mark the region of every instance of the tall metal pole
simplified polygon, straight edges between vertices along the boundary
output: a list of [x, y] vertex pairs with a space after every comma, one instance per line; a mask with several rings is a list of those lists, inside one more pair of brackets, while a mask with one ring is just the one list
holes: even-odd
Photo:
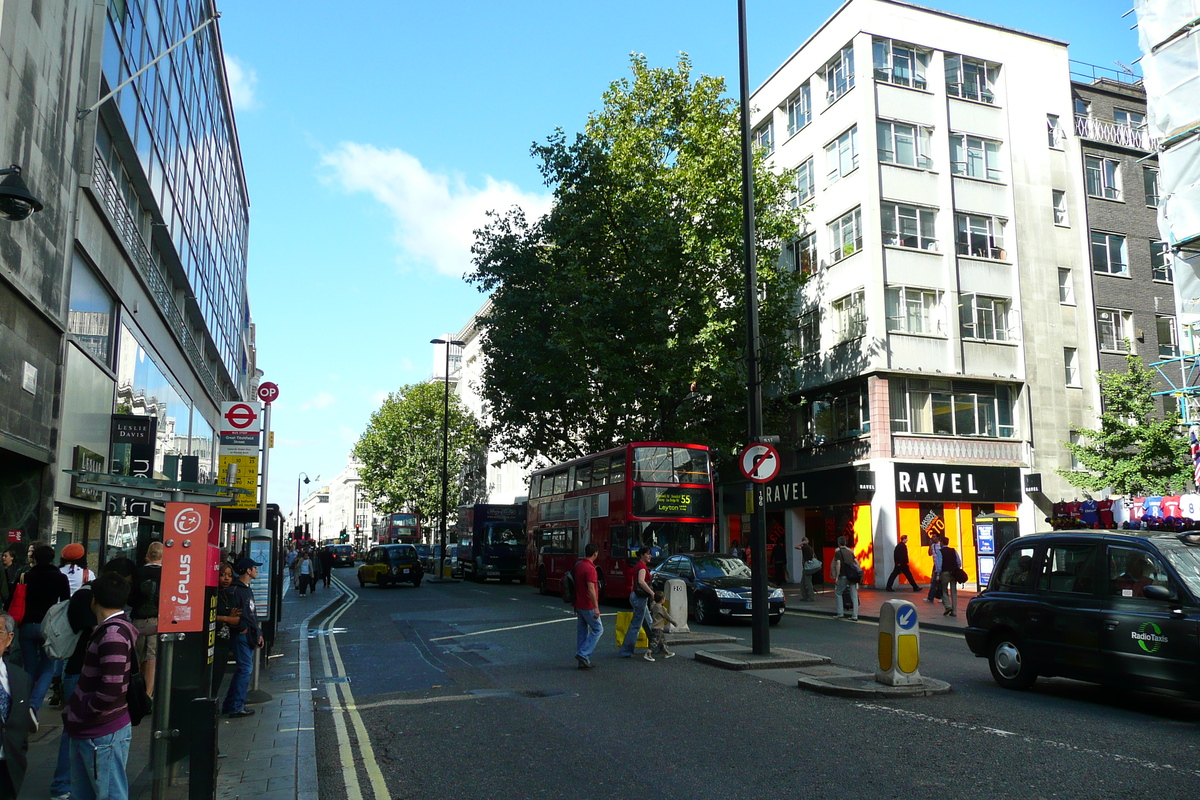
[[[746, 4], [745, 0], [738, 0], [740, 108], [741, 136], [743, 219], [747, 353], [748, 428], [749, 442], [757, 442], [762, 436], [762, 399], [759, 370], [759, 324], [755, 240], [753, 161], [751, 149]], [[767, 567], [769, 560], [766, 552], [765, 511], [763, 507], [761, 485], [755, 483], [754, 494], [755, 502], [750, 524], [750, 539], [752, 543], [752, 652], [757, 655], [770, 654], [768, 607]]]
[[447, 506], [448, 484], [448, 414], [449, 352], [451, 343], [448, 337], [444, 345], [445, 349], [443, 432], [442, 477], [441, 511], [440, 520], [440, 548], [437, 579], [441, 580], [444, 574], [444, 563], [446, 547]]
[[259, 513], [259, 528], [266, 528], [267, 510], [268, 469], [269, 463], [270, 437], [270, 420], [271, 404], [266, 402], [263, 414], [262, 449], [261, 498]]

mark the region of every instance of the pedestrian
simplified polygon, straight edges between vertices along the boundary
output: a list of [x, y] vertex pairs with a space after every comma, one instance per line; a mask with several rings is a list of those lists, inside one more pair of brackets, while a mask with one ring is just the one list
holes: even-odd
[[894, 566], [886, 585], [886, 591], [892, 591], [893, 584], [898, 575], [903, 574], [907, 579], [914, 592], [919, 592], [920, 588], [910, 569], [907, 546], [908, 536], [902, 534], [899, 541], [894, 550]]
[[245, 708], [245, 700], [253, 664], [253, 654], [255, 649], [262, 647], [264, 642], [257, 616], [253, 594], [249, 583], [257, 577], [258, 569], [262, 564], [249, 558], [241, 558], [234, 567], [236, 578], [232, 584], [231, 609], [239, 609], [239, 621], [231, 627], [231, 649], [236, 662], [236, 669], [223, 704], [223, 713], [232, 718], [248, 717], [254, 714], [254, 710]]
[[232, 629], [237, 626], [240, 619], [240, 609], [235, 607], [231, 589], [234, 578], [232, 564], [221, 563], [216, 598], [217, 602], [216, 615], [217, 626], [214, 636], [214, 645], [211, 696], [218, 696], [231, 653]]
[[34, 566], [19, 579], [26, 585], [26, 607], [24, 617], [19, 627], [18, 638], [24, 658], [25, 668], [32, 682], [30, 705], [36, 711], [40, 708], [50, 687], [56, 668], [56, 660], [47, 656], [42, 646], [44, 641], [41, 632], [41, 624], [47, 612], [51, 606], [70, 597], [68, 579], [53, 565], [54, 549], [43, 544], [34, 549], [33, 558]]
[[25, 563], [18, 567], [18, 577], [25, 574], [31, 570], [34, 565], [34, 552], [38, 547], [45, 546], [45, 542], [41, 540], [32, 540], [27, 547]]
[[931, 576], [930, 585], [926, 601], [931, 602], [941, 598], [942, 594], [942, 587], [940, 578], [942, 565], [941, 544], [938, 533], [931, 536], [931, 542], [929, 546], [929, 553], [933, 561], [933, 570]]
[[775, 582], [778, 586], [782, 586], [787, 583], [787, 556], [785, 547], [782, 540], [777, 540], [772, 548], [771, 555], [772, 564], [775, 575]]
[[3, 657], [14, 640], [16, 624], [12, 617], [0, 611], [0, 722], [2, 729], [0, 736], [0, 800], [16, 800], [20, 793], [26, 773], [27, 761], [28, 736], [38, 730], [38, 719], [29, 702], [32, 683], [28, 674], [17, 665], [8, 663]]
[[590, 542], [586, 545], [584, 558], [578, 560], [573, 568], [575, 595], [574, 606], [577, 617], [577, 648], [575, 657], [580, 669], [592, 669], [595, 665], [591, 662], [590, 657], [603, 633], [603, 628], [599, 608], [598, 577], [595, 566], [599, 551], [595, 542]]
[[[653, 596], [653, 590], [649, 582], [649, 570], [650, 548], [642, 545], [637, 552], [637, 558], [631, 575], [629, 601], [632, 609], [632, 617], [618, 655], [624, 658], [633, 657], [640, 629], [645, 630], [648, 638], [651, 634], [651, 626], [647, 611], [647, 603]], [[655, 661], [648, 650], [644, 655], [645, 661]]]
[[666, 635], [672, 623], [669, 613], [663, 604], [666, 595], [661, 591], [655, 591], [649, 606], [649, 610], [652, 620], [650, 642], [650, 651], [660, 653], [665, 660], [674, 657], [675, 653], [669, 650], [666, 644]]
[[155, 541], [150, 543], [147, 549], [143, 566], [138, 569], [134, 579], [130, 601], [132, 622], [138, 629], [137, 652], [141, 672], [146, 682], [147, 694], [153, 698], [157, 655], [159, 594], [162, 577], [162, 560], [164, 549], [162, 542]]
[[313, 586], [313, 575], [314, 567], [310, 554], [306, 551], [298, 558], [296, 567], [298, 582], [298, 587], [300, 596], [305, 596], [310, 586], [315, 592], [315, 586]]
[[70, 795], [73, 800], [128, 800], [129, 795], [126, 765], [131, 735], [131, 720], [128, 709], [127, 698], [134, 665], [137, 629], [123, 612], [131, 589], [126, 579], [114, 572], [105, 572], [93, 581], [91, 606], [98, 624], [89, 639], [77, 685], [68, 702], [64, 717], [64, 729], [68, 736], [71, 773]]
[[319, 558], [321, 570], [321, 575], [326, 588], [330, 587], [335, 558], [332, 548], [327, 546], [320, 551]]
[[861, 579], [861, 570], [853, 551], [847, 545], [846, 537], [842, 536], [837, 538], [837, 547], [831, 568], [832, 576], [835, 580], [836, 617], [840, 618], [844, 617], [844, 596], [848, 588], [850, 593], [852, 608], [850, 621], [858, 621], [859, 605], [858, 584]]
[[84, 546], [79, 543], [70, 543], [64, 547], [61, 554], [60, 571], [67, 576], [70, 593], [73, 595], [82, 585], [94, 579], [95, 575], [86, 567], [86, 552]]
[[[80, 635], [74, 651], [65, 661], [62, 679], [64, 697], [69, 701], [79, 681], [88, 646], [96, 623], [96, 617], [92, 607], [93, 591], [94, 574], [92, 580], [84, 584], [72, 594], [67, 609], [67, 619], [73, 631]], [[70, 800], [71, 782], [70, 757], [70, 739], [65, 729], [61, 731], [57, 761], [50, 789], [51, 800]], [[110, 560], [103, 568], [103, 572], [117, 574], [130, 585], [136, 572], [136, 564], [130, 558], [120, 557]]]
[[961, 567], [961, 562], [955, 548], [951, 546], [947, 537], [943, 536], [941, 544], [941, 568], [940, 577], [942, 588], [942, 603], [944, 610], [944, 616], [956, 616], [957, 606], [957, 588], [958, 582], [956, 574]]
[[739, 543], [737, 540], [732, 540], [730, 548], [730, 556], [733, 558], [741, 558]]
[[15, 562], [16, 551], [11, 547], [0, 553], [0, 600], [3, 610], [7, 611], [11, 602], [12, 595], [19, 578], [19, 569]]
[[815, 559], [815, 554], [807, 537], [802, 537], [800, 543], [794, 547], [802, 552], [802, 568], [801, 601], [815, 601], [815, 592], [813, 584], [813, 575], [821, 566], [818, 560], [813, 567]]
[[318, 584], [321, 579], [321, 564], [316, 552], [311, 549], [305, 552], [309, 555], [310, 569], [311, 574], [310, 587], [311, 591], [315, 594]]

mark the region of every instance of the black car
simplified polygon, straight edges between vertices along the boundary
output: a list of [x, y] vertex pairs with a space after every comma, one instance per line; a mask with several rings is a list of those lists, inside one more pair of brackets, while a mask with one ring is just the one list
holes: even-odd
[[335, 567], [340, 566], [354, 566], [356, 560], [353, 546], [347, 544], [331, 545], [330, 550], [334, 556], [333, 564]]
[[[669, 556], [651, 574], [651, 582], [654, 589], [662, 591], [667, 579], [676, 578], [683, 580], [687, 588], [688, 609], [693, 611], [699, 624], [714, 624], [723, 618], [748, 618], [752, 615], [751, 592], [751, 570], [744, 562], [736, 558], [716, 553], [694, 553]], [[778, 624], [785, 611], [785, 601], [782, 589], [769, 584], [769, 619], [771, 624]]]
[[1170, 689], [1200, 696], [1200, 534], [1127, 531], [1065, 531], [1018, 538], [1003, 548], [987, 587], [967, 606], [967, 643], [976, 656], [988, 658], [993, 677], [1003, 688], [1028, 689], [1039, 676], [1056, 676], [1127, 687]]

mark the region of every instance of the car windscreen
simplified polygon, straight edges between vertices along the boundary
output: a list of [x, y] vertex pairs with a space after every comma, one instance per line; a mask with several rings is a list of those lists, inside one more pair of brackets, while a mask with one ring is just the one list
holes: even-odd
[[708, 579], [719, 578], [728, 576], [749, 578], [751, 574], [750, 568], [741, 560], [727, 557], [712, 556], [693, 560], [697, 578], [702, 579]]
[[1191, 594], [1195, 597], [1200, 597], [1200, 546], [1188, 544], [1176, 541], [1160, 541], [1155, 542], [1158, 548], [1172, 565], [1186, 585]]
[[416, 548], [417, 552], [422, 556], [428, 556], [430, 553], [430, 545], [417, 545]]

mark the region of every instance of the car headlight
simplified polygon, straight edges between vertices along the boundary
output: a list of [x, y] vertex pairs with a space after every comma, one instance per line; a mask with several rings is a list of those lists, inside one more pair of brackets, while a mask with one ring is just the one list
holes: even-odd
[[769, 597], [770, 600], [780, 600], [784, 599], [784, 593], [781, 588], [777, 588], [772, 590]]
[[733, 591], [721, 589], [715, 589], [715, 592], [718, 598], [727, 599], [741, 599], [741, 595]]

